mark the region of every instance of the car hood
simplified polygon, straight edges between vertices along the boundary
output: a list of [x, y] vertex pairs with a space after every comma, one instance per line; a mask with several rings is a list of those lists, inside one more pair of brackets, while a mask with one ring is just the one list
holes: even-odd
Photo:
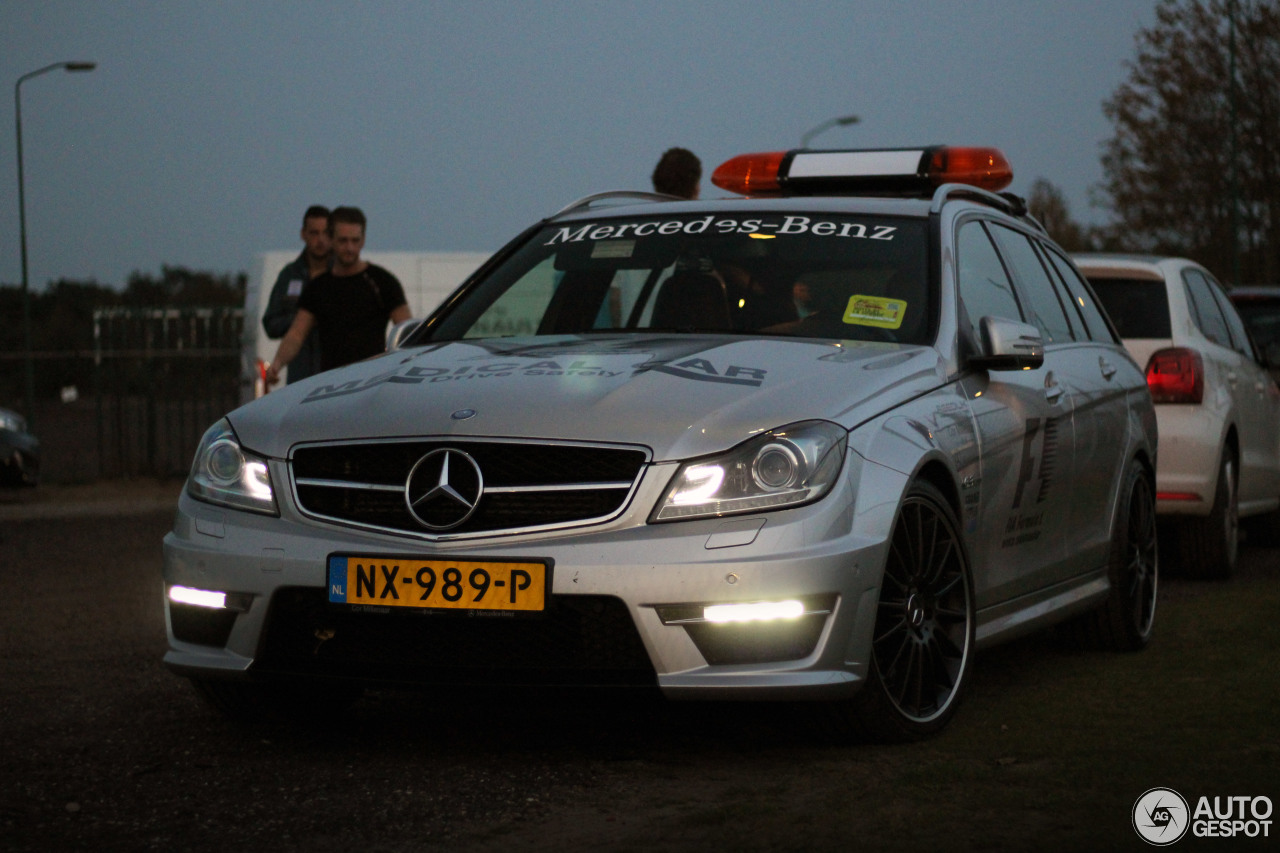
[[820, 418], [851, 426], [946, 382], [945, 362], [933, 348], [887, 344], [744, 337], [634, 334], [622, 336], [515, 338], [445, 343], [397, 351], [289, 385], [234, 411], [229, 418], [244, 448], [270, 457], [284, 457], [295, 443], [431, 436], [520, 438], [637, 444], [651, 448], [655, 461], [689, 458], [726, 449], [754, 434], [801, 420]]

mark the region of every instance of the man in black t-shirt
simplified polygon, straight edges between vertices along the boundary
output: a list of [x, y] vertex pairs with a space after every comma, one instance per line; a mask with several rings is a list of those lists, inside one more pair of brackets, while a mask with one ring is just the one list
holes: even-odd
[[338, 207], [331, 212], [329, 225], [333, 247], [332, 270], [306, 283], [298, 302], [297, 316], [286, 333], [266, 374], [268, 386], [277, 382], [280, 371], [294, 358], [312, 327], [320, 330], [322, 370], [329, 370], [384, 352], [387, 320], [397, 324], [411, 317], [401, 284], [391, 272], [360, 259], [365, 239], [366, 218], [356, 207]]

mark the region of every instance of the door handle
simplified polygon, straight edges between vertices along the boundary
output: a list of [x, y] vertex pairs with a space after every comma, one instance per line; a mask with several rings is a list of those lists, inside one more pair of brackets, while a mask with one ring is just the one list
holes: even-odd
[[1100, 372], [1104, 378], [1109, 380], [1116, 374], [1117, 370], [1116, 366], [1108, 362], [1104, 359], [1100, 358], [1099, 361]]
[[1055, 404], [1062, 395], [1064, 390], [1063, 386], [1058, 383], [1054, 375], [1051, 373], [1045, 376], [1044, 392], [1047, 400]]

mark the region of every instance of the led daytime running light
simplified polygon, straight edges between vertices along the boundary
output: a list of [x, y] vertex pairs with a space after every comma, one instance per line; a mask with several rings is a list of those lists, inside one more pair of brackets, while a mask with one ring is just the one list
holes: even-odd
[[213, 609], [226, 609], [226, 593], [176, 585], [169, 588], [168, 596], [171, 602]]
[[767, 621], [798, 618], [804, 615], [804, 604], [797, 600], [788, 600], [779, 602], [758, 602], [746, 604], [731, 604], [711, 605], [704, 608], [704, 620], [715, 623], [729, 623]]

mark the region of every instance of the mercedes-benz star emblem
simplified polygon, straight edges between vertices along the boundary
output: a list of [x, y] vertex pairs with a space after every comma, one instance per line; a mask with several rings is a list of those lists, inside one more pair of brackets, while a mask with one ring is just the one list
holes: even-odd
[[462, 524], [474, 513], [483, 492], [483, 479], [479, 466], [471, 456], [459, 450], [448, 448], [434, 450], [421, 457], [411, 469], [405, 485], [405, 499], [409, 511], [420, 524], [431, 530], [442, 531], [454, 528]]

